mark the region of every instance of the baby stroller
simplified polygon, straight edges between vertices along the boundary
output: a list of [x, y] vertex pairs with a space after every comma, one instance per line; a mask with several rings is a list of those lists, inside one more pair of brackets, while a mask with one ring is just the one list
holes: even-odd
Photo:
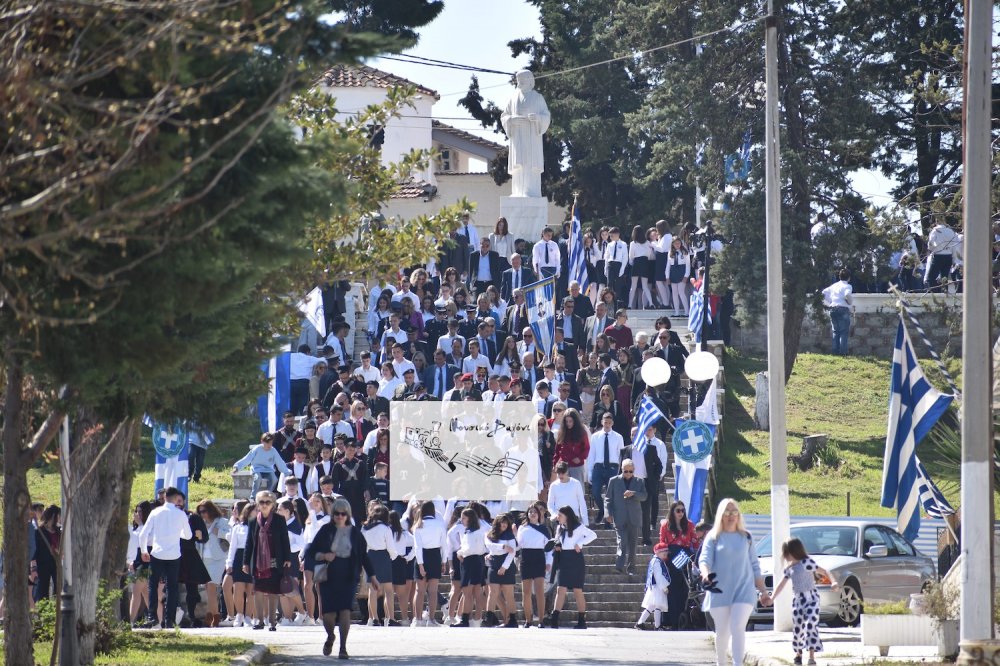
[[703, 587], [699, 570], [693, 560], [685, 568], [685, 578], [683, 583], [687, 585], [689, 590], [687, 606], [678, 619], [679, 629], [698, 630], [710, 629], [709, 624], [711, 620], [707, 613], [702, 610], [702, 605], [706, 592]]

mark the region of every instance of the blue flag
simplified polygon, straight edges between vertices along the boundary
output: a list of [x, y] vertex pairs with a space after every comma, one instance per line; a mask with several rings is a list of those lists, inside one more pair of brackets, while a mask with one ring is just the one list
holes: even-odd
[[900, 315], [893, 356], [888, 424], [884, 461], [881, 506], [897, 509], [897, 530], [911, 541], [917, 536], [920, 523], [920, 507], [926, 486], [921, 482], [919, 463], [916, 454], [916, 447], [945, 412], [955, 397], [936, 390], [926, 378], [918, 362], [904, 322]]
[[555, 293], [555, 277], [552, 276], [523, 287], [529, 323], [532, 329], [537, 347], [547, 359], [551, 359], [554, 345], [555, 317], [554, 297]]
[[258, 398], [258, 413], [262, 432], [274, 432], [278, 430], [283, 414], [289, 409], [291, 392], [290, 368], [291, 354], [285, 351], [262, 364], [261, 368], [268, 380], [268, 392]]
[[[704, 455], [704, 448], [711, 447], [710, 436], [714, 441], [715, 425], [696, 423], [697, 427], [684, 427], [686, 419], [675, 419], [675, 430], [673, 446], [675, 453], [674, 475], [675, 479], [674, 500], [683, 502], [687, 510], [688, 519], [696, 523], [701, 520], [706, 489], [713, 458], [711, 454]], [[677, 455], [678, 450], [682, 450], [685, 456]], [[689, 456], [694, 462], [682, 459]], [[704, 434], [707, 428], [708, 435]], [[694, 455], [687, 456], [688, 452]]]
[[187, 498], [188, 492], [188, 464], [190, 449], [187, 433], [183, 423], [165, 424], [155, 421], [148, 416], [144, 418], [144, 423], [152, 427], [152, 441], [155, 452], [155, 493], [167, 487], [177, 487]]
[[589, 283], [585, 254], [584, 241], [578, 205], [574, 204], [569, 244], [569, 280], [578, 282], [582, 293], [586, 293]]
[[641, 454], [644, 454], [649, 442], [645, 434], [650, 427], [655, 425], [661, 419], [667, 420], [665, 416], [662, 412], [648, 395], [643, 395], [640, 404], [638, 412], [635, 450]]

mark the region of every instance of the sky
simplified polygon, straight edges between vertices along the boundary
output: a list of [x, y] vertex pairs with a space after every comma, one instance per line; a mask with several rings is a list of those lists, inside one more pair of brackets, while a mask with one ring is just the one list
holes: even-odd
[[[507, 44], [511, 39], [541, 36], [538, 9], [521, 0], [446, 0], [443, 11], [432, 23], [420, 30], [420, 42], [408, 54], [513, 73], [527, 64], [528, 55], [512, 58]], [[457, 104], [468, 89], [471, 74], [466, 71], [413, 64], [380, 58], [369, 62], [372, 66], [398, 75], [437, 91], [442, 98], [434, 105], [434, 116], [443, 122], [500, 143], [506, 143], [505, 137], [483, 127]], [[893, 201], [888, 192], [896, 184], [877, 171], [858, 171], [852, 178], [855, 190], [874, 205], [885, 206]], [[478, 73], [480, 88], [484, 98], [503, 107], [513, 88], [506, 75]]]

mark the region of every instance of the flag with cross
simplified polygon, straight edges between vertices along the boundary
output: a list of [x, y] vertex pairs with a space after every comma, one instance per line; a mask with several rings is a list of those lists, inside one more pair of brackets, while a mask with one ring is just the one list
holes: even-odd
[[688, 519], [696, 523], [701, 520], [708, 475], [712, 462], [712, 454], [715, 436], [715, 426], [698, 421], [681, 419], [676, 419], [673, 437], [675, 487], [674, 496], [675, 501], [683, 502], [687, 510]]
[[186, 430], [182, 421], [170, 424], [156, 421], [146, 415], [144, 423], [152, 428], [152, 441], [156, 456], [154, 477], [155, 483], [155, 493], [167, 487], [176, 487], [187, 496], [188, 492], [188, 464], [190, 447]]

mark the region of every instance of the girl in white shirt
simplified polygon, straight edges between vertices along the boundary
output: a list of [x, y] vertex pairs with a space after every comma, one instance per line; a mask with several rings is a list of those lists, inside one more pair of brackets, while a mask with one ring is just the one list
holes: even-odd
[[442, 573], [447, 570], [448, 547], [446, 526], [442, 520], [437, 518], [434, 501], [423, 501], [420, 507], [420, 515], [413, 528], [416, 569], [415, 574], [416, 582], [413, 627], [421, 626], [422, 621], [420, 617], [426, 600], [429, 616], [425, 626], [436, 626], [435, 617], [437, 606], [438, 587]]
[[[291, 561], [296, 564], [289, 570], [289, 574], [299, 579], [300, 584], [303, 580], [300, 575], [301, 561], [300, 557], [304, 547], [304, 526], [297, 520], [295, 505], [290, 499], [285, 498], [279, 501], [276, 510], [286, 521], [288, 532]], [[308, 616], [300, 594], [299, 589], [295, 588], [291, 593], [281, 595], [280, 600], [283, 618], [280, 623], [284, 626], [297, 625], [303, 625]]]
[[309, 514], [303, 533], [302, 563], [304, 574], [305, 601], [307, 612], [307, 618], [304, 625], [315, 625], [316, 598], [315, 587], [313, 581], [313, 570], [316, 563], [311, 557], [307, 555], [308, 547], [313, 541], [320, 528], [330, 522], [328, 500], [318, 492], [313, 492], [308, 500]]
[[558, 629], [560, 612], [565, 601], [567, 590], [572, 590], [578, 611], [578, 620], [575, 628], [586, 629], [586, 604], [583, 591], [586, 569], [585, 560], [582, 549], [597, 538], [597, 534], [581, 523], [573, 509], [568, 506], [560, 507], [557, 517], [559, 526], [556, 533], [554, 548], [559, 554], [559, 561], [556, 579], [557, 590], [553, 611], [546, 619], [546, 625]]
[[[392, 562], [397, 556], [394, 537], [389, 525], [389, 512], [385, 506], [373, 501], [369, 506], [367, 520], [362, 529], [367, 545], [368, 554], [377, 580], [389, 582], [392, 578]], [[384, 626], [388, 627], [393, 619], [394, 609], [394, 591], [391, 585], [379, 586], [384, 594], [385, 619]], [[377, 605], [379, 592], [369, 585], [368, 598], [369, 619], [367, 625], [374, 626], [377, 621], [378, 613]]]
[[486, 537], [485, 543], [490, 555], [489, 594], [487, 601], [487, 608], [491, 612], [502, 596], [508, 616], [504, 628], [517, 628], [517, 623], [514, 587], [516, 576], [515, 556], [517, 551], [517, 543], [514, 529], [513, 520], [509, 514], [504, 513], [497, 516], [494, 520], [491, 528]]
[[[392, 564], [392, 584], [394, 593], [399, 604], [402, 622], [404, 626], [408, 625], [412, 620], [411, 603], [413, 589], [414, 551], [412, 534], [401, 525], [399, 512], [391, 511], [389, 515], [389, 526], [393, 539], [393, 545], [397, 555]], [[389, 626], [395, 626], [391, 620]]]
[[448, 545], [451, 556], [451, 568], [452, 574], [447, 606], [448, 612], [443, 614], [443, 623], [448, 625], [453, 617], [457, 622], [460, 614], [463, 592], [463, 585], [461, 575], [462, 568], [459, 553], [461, 546], [461, 534], [466, 529], [461, 517], [464, 506], [458, 506], [450, 501], [444, 515], [449, 515], [448, 530]]
[[233, 607], [236, 612], [233, 627], [253, 628], [254, 605], [253, 582], [252, 575], [243, 572], [244, 551], [248, 534], [248, 522], [256, 513], [256, 505], [246, 502], [240, 514], [239, 522], [234, 525], [230, 532], [230, 546], [226, 561], [226, 572], [231, 576], [234, 583], [233, 598]]
[[153, 508], [152, 504], [147, 501], [142, 501], [134, 508], [132, 528], [129, 534], [129, 538], [126, 561], [128, 574], [128, 579], [132, 584], [129, 621], [135, 622], [139, 619], [140, 601], [148, 607], [148, 580], [150, 564], [142, 561], [138, 538], [138, 534]]
[[[632, 240], [629, 245], [628, 260], [631, 267], [631, 286], [629, 294], [628, 307], [632, 307], [633, 302], [636, 302], [636, 306], [641, 308], [652, 307], [652, 300], [649, 285], [649, 272], [652, 250], [644, 235], [640, 226], [635, 225], [632, 232]], [[637, 292], [641, 285], [640, 297], [636, 300]]]
[[[514, 240], [508, 229], [508, 223], [505, 217], [499, 217], [495, 226], [494, 232], [489, 234], [490, 245], [490, 249], [497, 252], [501, 259], [502, 269], [507, 270], [510, 266], [510, 259], [514, 249]], [[499, 283], [499, 276], [494, 276], [494, 279]]]
[[672, 237], [669, 224], [666, 220], [660, 220], [655, 224], [656, 238], [652, 245], [654, 259], [652, 279], [661, 308], [669, 307], [670, 299], [669, 282], [667, 274], [667, 268], [670, 248], [672, 244]]
[[671, 289], [673, 316], [680, 316], [678, 311], [682, 310], [685, 317], [688, 313], [687, 283], [690, 272], [690, 257], [688, 251], [683, 245], [680, 238], [674, 237], [668, 257], [667, 274]]
[[462, 602], [459, 608], [461, 619], [451, 626], [458, 627], [470, 627], [471, 606], [475, 604], [475, 621], [477, 626], [481, 624], [484, 610], [483, 590], [485, 569], [484, 558], [488, 551], [486, 543], [487, 529], [481, 523], [475, 508], [465, 508], [461, 513], [461, 524], [457, 525], [460, 543], [457, 555], [461, 565]]
[[[539, 627], [543, 627], [541, 619], [545, 614], [544, 584], [546, 575], [551, 569], [553, 557], [551, 551], [545, 552], [545, 547], [552, 537], [545, 523], [543, 514], [538, 504], [532, 504], [527, 510], [523, 524], [517, 532], [517, 543], [520, 550], [520, 564], [522, 583], [522, 601], [525, 617], [524, 627], [529, 628], [536, 619]], [[537, 607], [537, 615], [533, 614], [532, 591]]]

